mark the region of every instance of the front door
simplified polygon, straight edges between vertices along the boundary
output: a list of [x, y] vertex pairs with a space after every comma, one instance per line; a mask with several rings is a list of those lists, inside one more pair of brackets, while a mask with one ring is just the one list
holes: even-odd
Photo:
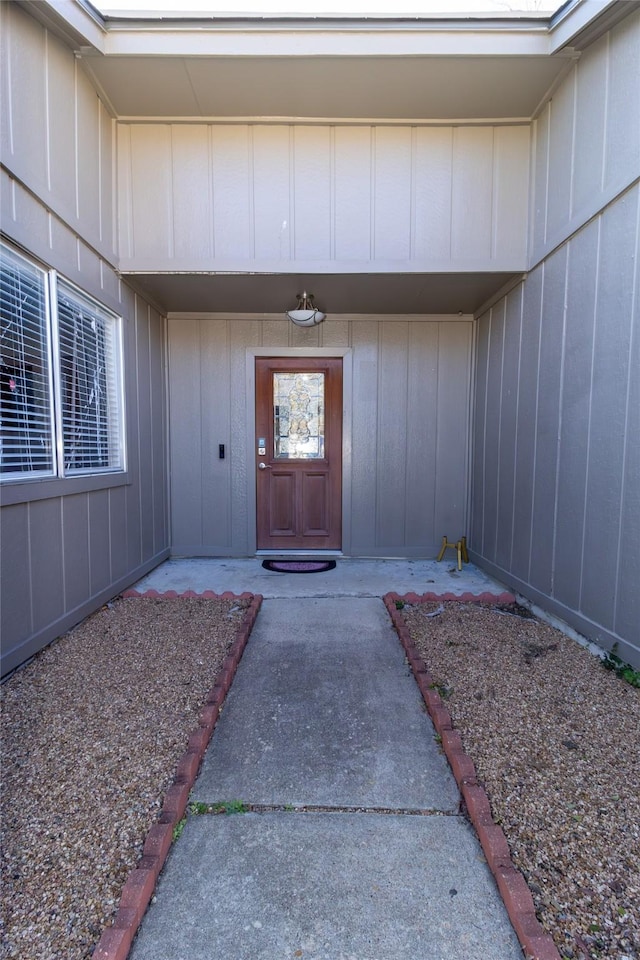
[[290, 550], [340, 549], [341, 540], [342, 360], [338, 358], [256, 358], [256, 454], [257, 476], [257, 549]]

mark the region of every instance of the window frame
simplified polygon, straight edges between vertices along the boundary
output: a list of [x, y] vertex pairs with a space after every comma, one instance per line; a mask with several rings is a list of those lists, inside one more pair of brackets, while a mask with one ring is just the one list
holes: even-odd
[[[35, 416], [41, 423], [40, 430], [30, 435], [28, 428], [23, 432], [18, 431], [13, 438], [17, 446], [23, 446], [25, 451], [38, 442], [37, 432], [45, 447], [47, 463], [42, 469], [30, 468], [27, 463], [30, 454], [24, 453], [20, 467], [13, 469], [11, 449], [8, 454], [7, 470], [0, 469], [0, 481], [28, 482], [34, 480], [48, 479], [57, 476], [56, 438], [54, 428], [54, 417], [55, 393], [52, 372], [52, 332], [50, 320], [51, 308], [51, 292], [47, 270], [40, 264], [24, 255], [22, 251], [2, 242], [3, 257], [18, 271], [22, 270], [20, 262], [24, 263], [24, 273], [16, 272], [14, 293], [21, 292], [22, 284], [37, 277], [39, 305], [39, 344], [33, 332], [24, 333], [24, 324], [20, 324], [20, 333], [18, 337], [9, 339], [10, 351], [14, 352], [16, 339], [23, 342], [21, 354], [10, 358], [14, 365], [15, 380], [11, 377], [11, 390], [21, 381], [26, 396], [29, 385], [26, 371], [29, 365], [29, 342], [37, 347], [37, 360], [41, 365], [41, 398], [29, 412], [28, 401], [24, 402], [23, 418]], [[26, 320], [25, 312], [21, 309], [9, 317], [8, 330], [15, 323]], [[12, 429], [8, 418], [8, 426], [2, 425], [0, 409], [0, 429]], [[0, 453], [0, 468], [5, 466]], [[0, 356], [2, 353], [2, 337], [0, 337]], [[11, 367], [7, 367], [7, 376]]]
[[[124, 323], [121, 315], [110, 309], [59, 272], [45, 265], [2, 238], [0, 244], [11, 256], [23, 260], [26, 265], [42, 274], [44, 291], [43, 304], [44, 309], [43, 326], [45, 333], [49, 407], [49, 434], [51, 438], [50, 469], [43, 471], [27, 470], [0, 472], [0, 485], [3, 489], [3, 503], [31, 499], [27, 495], [16, 497], [7, 491], [26, 485], [33, 491], [34, 484], [45, 485], [64, 483], [65, 488], [70, 485], [75, 488], [88, 482], [90, 486], [113, 486], [128, 482], [125, 397], [124, 342]], [[63, 295], [73, 303], [76, 298], [79, 311], [95, 312], [96, 317], [108, 325], [112, 363], [107, 378], [107, 390], [115, 405], [115, 411], [108, 414], [106, 427], [109, 453], [114, 452], [114, 461], [105, 466], [65, 467], [65, 415], [63, 399], [63, 376], [60, 334], [59, 299], [61, 295], [59, 285], [63, 287]]]

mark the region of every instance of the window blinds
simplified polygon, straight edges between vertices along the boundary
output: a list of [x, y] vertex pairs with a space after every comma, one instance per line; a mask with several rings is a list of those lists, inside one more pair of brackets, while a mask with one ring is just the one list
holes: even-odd
[[65, 280], [42, 268], [10, 246], [0, 243], [0, 480], [7, 481], [124, 470], [124, 426], [122, 384], [121, 319]]
[[57, 309], [64, 467], [65, 473], [120, 469], [123, 465], [121, 438], [120, 368], [119, 355], [119, 320], [64, 282], [58, 281]]
[[46, 273], [2, 244], [0, 256], [0, 473], [17, 478], [21, 475], [45, 475], [54, 473], [54, 448], [50, 363], [46, 294]]

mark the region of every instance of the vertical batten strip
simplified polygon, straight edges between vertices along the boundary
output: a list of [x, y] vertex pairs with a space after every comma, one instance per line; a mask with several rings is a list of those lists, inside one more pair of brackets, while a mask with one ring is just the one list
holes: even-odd
[[410, 219], [409, 226], [409, 259], [413, 261], [416, 257], [416, 208], [417, 186], [416, 178], [417, 174], [417, 129], [412, 125], [410, 133], [410, 158], [409, 215]]
[[78, 60], [74, 58], [73, 65], [73, 91], [74, 101], [73, 105], [74, 127], [74, 167], [75, 207], [75, 214], [78, 221], [80, 220], [80, 160], [79, 156], [80, 146], [79, 115]]
[[[439, 322], [436, 326], [436, 365], [435, 376], [436, 398], [436, 413], [441, 392], [441, 352], [442, 346], [441, 325]], [[436, 530], [437, 492], [438, 488], [437, 481], [437, 471], [433, 483], [432, 512], [432, 526], [434, 530], [434, 536], [440, 536], [439, 531]], [[440, 423], [438, 415], [435, 416], [434, 443], [434, 464], [437, 459], [437, 452], [439, 448], [440, 434]]]
[[[103, 153], [104, 145], [103, 140], [102, 117], [102, 105], [98, 96], [95, 97], [95, 107], [97, 115], [97, 145], [98, 183], [97, 198], [98, 220], [98, 235], [102, 244], [104, 242], [103, 211], [103, 197], [104, 169]], [[103, 286], [102, 268], [101, 270], [101, 288]]]
[[[151, 438], [155, 437], [154, 424], [154, 417], [153, 368], [152, 340], [151, 329], [152, 323], [151, 308], [148, 303], [146, 307], [147, 325], [147, 338], [148, 372], [147, 386], [149, 397], [149, 418], [148, 431]], [[148, 465], [150, 470], [151, 484], [152, 547], [153, 555], [157, 552], [155, 515], [156, 491], [154, 444], [150, 444], [150, 457]]]
[[141, 422], [140, 413], [140, 347], [139, 343], [140, 333], [140, 298], [135, 294], [134, 299], [134, 363], [133, 367], [135, 379], [136, 413], [137, 477], [136, 476], [138, 499], [137, 509], [138, 515], [138, 524], [137, 563], [140, 563], [143, 555], [143, 529], [142, 525], [143, 509], [141, 438], [144, 426]]
[[[202, 533], [204, 524], [204, 498], [205, 478], [204, 471], [205, 465], [202, 452], [206, 447], [206, 439], [204, 435], [205, 423], [201, 415], [199, 426], [199, 449], [200, 461], [198, 498], [199, 508], [199, 523], [198, 528]], [[206, 321], [198, 319], [196, 326], [198, 345], [198, 381], [195, 387], [198, 399], [197, 409], [203, 410], [203, 367], [206, 357], [203, 347], [203, 328]], [[199, 542], [202, 544], [202, 534]]]
[[175, 256], [176, 245], [175, 228], [175, 169], [174, 146], [174, 136], [175, 124], [168, 124], [169, 155], [168, 160], [169, 169], [168, 182], [169, 182], [167, 218], [168, 224], [168, 255], [172, 260]]
[[531, 268], [534, 257], [536, 229], [536, 216], [538, 187], [536, 158], [538, 154], [538, 130], [540, 119], [538, 118], [531, 123], [531, 133], [529, 153], [529, 176], [528, 221], [526, 256], [527, 271]]
[[492, 193], [491, 212], [491, 224], [490, 247], [489, 253], [490, 259], [495, 259], [497, 254], [498, 244], [498, 239], [497, 234], [499, 229], [498, 218], [498, 204], [499, 194], [498, 185], [500, 174], [500, 157], [496, 150], [496, 128], [492, 127], [492, 170], [491, 189]]
[[495, 497], [496, 505], [492, 559], [494, 563], [497, 557], [500, 508], [500, 499], [502, 494], [501, 483], [502, 446], [503, 438], [502, 434], [504, 395], [504, 375], [507, 308], [507, 297], [504, 297], [500, 305], [502, 316], [500, 341], [499, 345], [500, 357], [500, 374], [497, 435], [497, 448], [498, 452], [496, 466], [496, 493]]
[[248, 170], [249, 175], [248, 180], [248, 193], [250, 249], [250, 253], [251, 259], [255, 261], [256, 257], [256, 224], [255, 201], [255, 156], [254, 125], [248, 125], [247, 130]]
[[569, 190], [569, 218], [573, 218], [574, 212], [575, 186], [577, 160], [576, 156], [578, 101], [578, 70], [575, 64], [571, 74], [571, 80], [567, 79], [567, 83], [572, 82], [572, 123], [571, 136]]
[[124, 202], [126, 206], [127, 213], [126, 220], [128, 227], [129, 257], [136, 257], [136, 238], [133, 197], [133, 181], [134, 177], [133, 164], [133, 143], [131, 135], [131, 126], [126, 126], [128, 151], [126, 167], [127, 179], [126, 190], [124, 196]]
[[486, 343], [484, 361], [485, 365], [484, 374], [484, 387], [482, 401], [482, 420], [483, 442], [481, 499], [482, 505], [481, 530], [482, 556], [487, 556], [488, 529], [491, 523], [488, 504], [490, 487], [488, 480], [490, 467], [489, 446], [493, 433], [494, 424], [490, 417], [490, 403], [492, 352], [495, 340], [495, 304], [487, 312]]
[[511, 544], [509, 562], [509, 569], [513, 569], [513, 557], [516, 534], [516, 484], [518, 459], [518, 437], [519, 433], [517, 427], [520, 410], [520, 392], [522, 357], [522, 350], [524, 315], [524, 282], [518, 287], [520, 300], [518, 335], [518, 362], [516, 388], [515, 435], [513, 455], [513, 474], [514, 478], [512, 496]]
[[531, 492], [530, 511], [529, 546], [526, 578], [527, 582], [531, 582], [531, 571], [535, 540], [534, 538], [535, 530], [536, 471], [537, 466], [538, 446], [540, 387], [543, 317], [545, 295], [546, 273], [546, 261], [540, 266], [541, 276], [538, 315], [537, 314], [538, 334], [536, 368], [535, 403], [533, 441], [532, 472], [533, 479]]
[[296, 170], [295, 158], [296, 154], [296, 149], [295, 134], [296, 128], [293, 124], [289, 124], [288, 131], [289, 150], [288, 152], [289, 174], [288, 207], [288, 229], [287, 231], [288, 243], [287, 260], [295, 260], [296, 256]]
[[59, 502], [60, 516], [60, 552], [61, 560], [62, 600], [62, 609], [63, 613], [67, 613], [70, 608], [68, 593], [67, 554], [67, 540], [66, 531], [72, 529], [72, 525], [65, 523], [65, 510], [66, 498], [61, 497]]
[[409, 353], [411, 341], [411, 324], [405, 324], [406, 336], [406, 344], [404, 360], [404, 421], [405, 427], [404, 444], [405, 454], [403, 460], [404, 477], [403, 480], [404, 517], [403, 528], [403, 546], [406, 548], [409, 542], [408, 537], [408, 525], [410, 521], [409, 501], [408, 497], [409, 489], [408, 477], [409, 473], [407, 466], [409, 459], [409, 447], [410, 439], [408, 430], [409, 418], [410, 385], [409, 382], [410, 371], [409, 358]]
[[449, 218], [448, 233], [449, 237], [448, 250], [448, 256], [450, 260], [453, 259], [454, 227], [453, 222], [454, 198], [454, 168], [455, 146], [455, 128], [451, 128], [450, 143], [450, 161], [449, 165], [450, 175], [449, 208]]
[[550, 101], [547, 107], [546, 114], [547, 121], [546, 144], [546, 154], [544, 160], [544, 167], [545, 179], [544, 190], [545, 194], [542, 235], [545, 245], [548, 241], [549, 201], [550, 168], [551, 166], [551, 139], [552, 121], [553, 101]]
[[369, 258], [375, 261], [376, 251], [376, 170], [377, 166], [376, 161], [376, 134], [377, 128], [372, 126], [370, 132], [370, 218], [369, 225], [370, 229], [369, 248]]
[[213, 137], [213, 124], [207, 124], [207, 146], [208, 168], [209, 173], [208, 180], [208, 185], [210, 202], [209, 207], [210, 214], [208, 227], [209, 231], [209, 247], [211, 255], [211, 265], [212, 267], [217, 255], [216, 234], [215, 228], [216, 210], [216, 181], [214, 160]]
[[480, 534], [481, 550], [483, 557], [485, 554], [485, 528], [486, 494], [487, 487], [486, 478], [487, 436], [487, 422], [490, 362], [490, 355], [493, 321], [493, 307], [488, 311], [487, 320], [485, 367], [483, 374], [482, 433], [482, 467], [481, 472], [482, 482], [481, 499]]
[[605, 66], [605, 85], [604, 108], [603, 131], [601, 146], [601, 178], [600, 189], [603, 193], [607, 181], [607, 132], [609, 121], [610, 106], [611, 78], [611, 42], [610, 33], [607, 33], [605, 43], [606, 43]]
[[598, 306], [600, 279], [602, 217], [598, 217], [597, 228], [597, 242], [595, 264], [595, 285], [593, 303], [593, 325], [591, 349], [591, 365], [589, 377], [589, 396], [585, 483], [582, 528], [582, 539], [580, 559], [580, 567], [579, 588], [578, 611], [582, 611], [583, 605], [584, 572], [585, 562], [588, 497], [589, 489], [589, 467], [592, 447], [591, 436], [593, 393], [595, 366], [595, 348], [598, 320]]
[[568, 296], [571, 257], [571, 245], [569, 242], [566, 248], [561, 340], [561, 350], [559, 372], [558, 407], [558, 420], [556, 442], [556, 455], [553, 510], [552, 541], [550, 587], [551, 596], [555, 596], [556, 553], [558, 532], [558, 517], [563, 427], [563, 406], [565, 375], [566, 340], [567, 326]]
[[[118, 125], [114, 117], [109, 116], [109, 122], [111, 137], [111, 180], [109, 187], [111, 194], [111, 220], [109, 225], [109, 229], [111, 238], [111, 252], [118, 259], [121, 255], [118, 221], [119, 181], [118, 150]], [[107, 112], [106, 111], [103, 105], [103, 112]], [[118, 283], [120, 286], [120, 279]]]
[[[10, 154], [12, 158], [15, 156], [15, 126], [13, 97], [16, 91], [13, 78], [13, 54], [14, 46], [10, 41], [10, 37], [15, 33], [11, 23], [13, 15], [13, 5], [9, 4], [2, 4], [3, 16], [7, 17], [7, 28], [3, 43], [6, 43], [6, 55], [4, 58], [6, 73], [6, 90], [7, 122], [8, 126]], [[15, 211], [13, 219], [15, 220]]]
[[330, 139], [329, 153], [330, 161], [329, 184], [329, 202], [330, 206], [329, 215], [329, 228], [330, 260], [336, 260], [336, 130], [335, 125], [331, 125], [329, 133]]
[[[52, 189], [51, 156], [51, 113], [50, 92], [49, 73], [50, 69], [49, 56], [49, 32], [44, 28], [43, 33], [44, 40], [43, 63], [44, 100], [45, 106], [44, 114], [45, 120], [45, 141], [44, 146], [45, 150], [46, 180], [47, 189], [50, 193]], [[75, 169], [76, 177], [76, 190], [77, 188], [77, 165]]]
[[616, 568], [613, 619], [613, 630], [618, 634], [618, 614], [621, 573], [624, 563], [623, 556], [630, 543], [638, 544], [633, 532], [630, 537], [625, 535], [624, 525], [625, 501], [627, 492], [625, 480], [629, 451], [629, 441], [632, 437], [637, 444], [637, 434], [630, 425], [632, 421], [632, 385], [634, 381], [634, 340], [637, 345], [640, 334], [638, 323], [633, 321], [638, 315], [638, 305], [640, 301], [640, 231], [640, 187], [636, 192], [636, 222], [634, 260], [635, 267], [630, 308], [630, 317], [631, 321], [629, 354], [630, 360], [628, 367], [626, 397], [623, 460], [622, 464], [618, 540], [618, 552]]

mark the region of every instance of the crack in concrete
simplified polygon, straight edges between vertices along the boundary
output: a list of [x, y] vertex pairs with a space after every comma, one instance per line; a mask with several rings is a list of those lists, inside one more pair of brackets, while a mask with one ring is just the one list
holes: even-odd
[[387, 816], [406, 816], [463, 817], [465, 813], [459, 808], [455, 810], [446, 810], [431, 808], [404, 808], [365, 806], [298, 804], [274, 804], [245, 802], [235, 801], [200, 802], [188, 806], [189, 815], [212, 815], [248, 813], [291, 813], [295, 814], [306, 813], [323, 813], [361, 814]]

